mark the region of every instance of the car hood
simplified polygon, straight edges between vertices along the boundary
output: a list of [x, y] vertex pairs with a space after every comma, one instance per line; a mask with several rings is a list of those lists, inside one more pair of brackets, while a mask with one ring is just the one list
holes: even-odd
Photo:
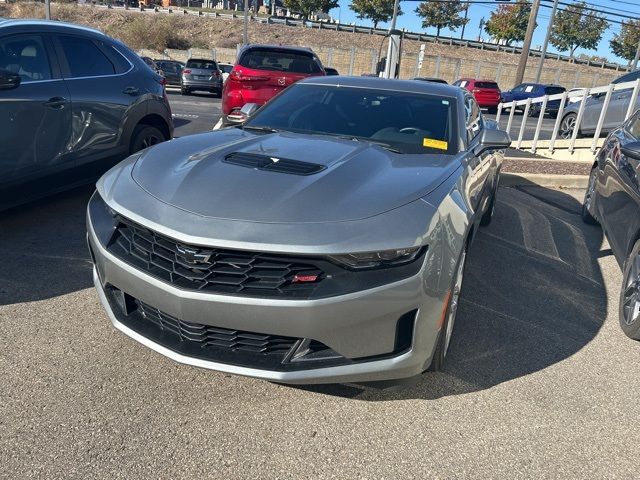
[[[255, 222], [280, 223], [308, 223], [346, 221], [366, 218], [394, 209], [428, 194], [461, 166], [458, 157], [449, 155], [428, 155], [396, 154], [368, 143], [320, 135], [305, 135], [286, 132], [263, 134], [232, 128], [163, 143], [144, 152], [137, 161], [132, 172], [133, 180], [150, 195], [177, 208], [205, 217]], [[274, 159], [291, 160], [318, 165], [322, 170], [309, 176], [259, 169], [226, 162], [228, 154], [251, 154]]]

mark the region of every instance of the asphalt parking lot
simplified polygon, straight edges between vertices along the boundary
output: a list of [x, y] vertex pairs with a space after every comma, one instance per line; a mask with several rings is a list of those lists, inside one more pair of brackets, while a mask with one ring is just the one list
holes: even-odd
[[445, 372], [424, 375], [417, 385], [393, 391], [364, 389], [348, 385], [296, 388], [178, 365], [112, 329], [92, 287], [91, 266], [85, 244], [84, 209], [92, 188], [82, 188], [0, 214], [0, 378], [0, 478], [42, 478], [528, 478], [637, 478], [640, 406], [639, 345], [625, 338], [617, 323], [619, 269], [598, 227], [584, 225], [579, 218], [580, 192], [532, 188], [501, 188], [494, 223], [480, 231], [470, 252], [458, 318]]

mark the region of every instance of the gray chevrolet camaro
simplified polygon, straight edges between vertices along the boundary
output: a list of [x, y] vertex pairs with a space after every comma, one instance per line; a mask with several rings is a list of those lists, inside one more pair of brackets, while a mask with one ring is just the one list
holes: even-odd
[[94, 283], [114, 327], [158, 352], [186, 364], [281, 382], [302, 384], [394, 380], [409, 378], [442, 366], [451, 339], [468, 248], [478, 226], [491, 221], [504, 148], [511, 144], [508, 135], [484, 119], [471, 94], [457, 87], [425, 82], [355, 77], [318, 77], [301, 81], [274, 98], [240, 126], [174, 140], [137, 153], [103, 175], [88, 206], [88, 240], [94, 264]]

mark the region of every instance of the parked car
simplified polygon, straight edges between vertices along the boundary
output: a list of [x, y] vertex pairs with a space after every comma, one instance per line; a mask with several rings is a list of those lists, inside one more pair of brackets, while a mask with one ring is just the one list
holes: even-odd
[[[543, 97], [546, 95], [554, 95], [563, 93], [567, 90], [562, 86], [549, 84], [529, 83], [523, 83], [510, 90], [502, 91], [502, 102], [507, 102], [525, 100], [529, 98], [534, 98]], [[545, 110], [545, 114], [553, 118], [557, 116], [561, 100], [548, 100]], [[530, 104], [529, 116], [538, 116], [540, 112], [540, 104]], [[518, 106], [516, 110], [524, 111], [525, 106]]]
[[582, 210], [583, 221], [593, 224], [599, 222], [602, 226], [614, 255], [623, 272], [619, 306], [619, 318], [622, 329], [626, 335], [635, 340], [640, 340], [640, 156], [640, 109], [630, 119], [610, 133], [596, 156], [596, 161], [591, 171]]
[[430, 82], [445, 84], [449, 84], [446, 80], [434, 77], [416, 77], [412, 79], [414, 80]]
[[164, 73], [160, 67], [156, 64], [154, 60], [149, 57], [145, 56], [141, 56], [140, 58], [155, 72], [162, 77], [164, 77]]
[[392, 380], [420, 375], [426, 368], [441, 369], [450, 344], [460, 297], [467, 252], [479, 225], [488, 224], [492, 218], [503, 152], [510, 144], [508, 133], [496, 129], [496, 122], [485, 121], [474, 97], [461, 89], [434, 83], [358, 77], [304, 78], [262, 107], [242, 125], [179, 139], [136, 154], [104, 175], [88, 205], [88, 239], [95, 266], [93, 280], [102, 303], [116, 328], [154, 350], [185, 364], [286, 383], [323, 383]]
[[164, 75], [167, 85], [179, 86], [181, 82], [181, 77], [182, 71], [185, 65], [181, 62], [173, 60], [154, 60], [155, 64], [161, 69]]
[[337, 69], [330, 67], [324, 67], [325, 73], [328, 76], [335, 76], [339, 75], [339, 73]]
[[497, 111], [497, 107], [500, 102], [501, 93], [497, 83], [493, 81], [485, 80], [479, 80], [468, 78], [462, 78], [453, 83], [454, 86], [458, 86], [472, 92], [476, 100], [481, 108], [487, 108], [490, 114], [495, 114]]
[[182, 73], [180, 82], [182, 95], [188, 95], [194, 91], [205, 91], [213, 93], [221, 97], [222, 87], [222, 76], [217, 64], [214, 60], [191, 58], [186, 63]]
[[218, 66], [221, 72], [222, 77], [222, 81], [225, 82], [231, 72], [233, 68], [233, 64], [229, 63], [218, 63]]
[[261, 45], [248, 45], [241, 50], [238, 56], [238, 60], [223, 87], [222, 106], [222, 121], [225, 126], [243, 121], [245, 117], [241, 112], [242, 107], [247, 103], [262, 105], [278, 93], [299, 80], [312, 76], [324, 76], [325, 72], [320, 61], [313, 51], [308, 48]]
[[113, 165], [127, 156], [150, 145], [171, 139], [173, 131], [170, 108], [162, 83], [162, 78], [147, 67], [141, 58], [123, 44], [95, 30], [63, 23], [31, 20], [0, 20], [0, 117], [2, 121], [0, 138], [0, 209], [86, 182], [92, 181]]
[[[631, 99], [633, 88], [630, 88], [613, 92], [603, 123], [601, 133], [606, 134], [615, 129], [624, 121]], [[587, 97], [582, 119], [579, 129], [578, 136], [594, 134], [604, 105], [605, 93], [599, 93]], [[559, 133], [562, 138], [571, 138], [574, 129], [581, 103], [581, 101], [569, 104], [563, 112]], [[616, 84], [637, 81], [640, 77], [640, 69], [620, 76], [611, 83]], [[635, 102], [635, 108], [640, 108], [640, 94]]]

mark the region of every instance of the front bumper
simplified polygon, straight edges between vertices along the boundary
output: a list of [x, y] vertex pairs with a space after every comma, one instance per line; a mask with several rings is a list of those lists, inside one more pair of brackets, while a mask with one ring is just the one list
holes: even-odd
[[[138, 270], [111, 254], [98, 240], [89, 217], [88, 222], [88, 239], [95, 265], [94, 282], [101, 301], [115, 327], [135, 340], [178, 362], [224, 372], [295, 384], [362, 382], [401, 379], [419, 375], [430, 362], [438, 335], [437, 327], [443, 302], [429, 295], [423, 285], [423, 266], [419, 273], [403, 280], [364, 291], [316, 300], [286, 300], [231, 296], [182, 290]], [[349, 362], [333, 366], [319, 366], [310, 361], [293, 369], [265, 368], [213, 361], [182, 353], [157, 342], [129, 327], [122, 315], [108, 298], [108, 289], [113, 287], [180, 320], [218, 327], [315, 340], [323, 343], [345, 358]], [[399, 318], [410, 311], [416, 311], [410, 347], [394, 354], [394, 348]]]

